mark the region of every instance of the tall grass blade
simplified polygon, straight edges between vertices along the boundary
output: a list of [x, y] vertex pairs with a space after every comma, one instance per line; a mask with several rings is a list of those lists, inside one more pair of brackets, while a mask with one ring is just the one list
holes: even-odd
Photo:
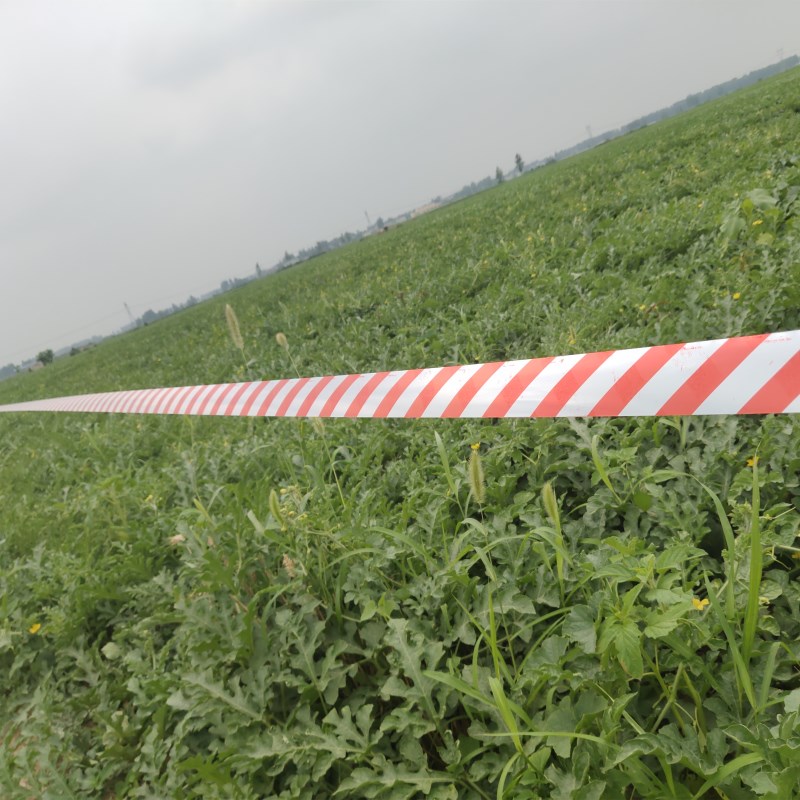
[[748, 766], [765, 760], [762, 754], [753, 752], [741, 755], [723, 766], [709, 778], [705, 782], [696, 793], [692, 796], [692, 800], [699, 800], [705, 796], [707, 791], [713, 787], [717, 786], [731, 776]]
[[728, 620], [720, 607], [719, 602], [708, 578], [704, 576], [707, 594], [712, 611], [722, 628], [728, 642], [731, 656], [733, 660], [739, 689], [744, 692], [751, 706], [755, 710], [757, 706], [755, 695], [747, 665], [738, 644]]
[[753, 458], [752, 508], [750, 534], [749, 584], [743, 632], [742, 654], [746, 664], [750, 662], [758, 622], [759, 602], [762, 574], [762, 555], [760, 521], [760, 495], [758, 479], [758, 460], [757, 456]]

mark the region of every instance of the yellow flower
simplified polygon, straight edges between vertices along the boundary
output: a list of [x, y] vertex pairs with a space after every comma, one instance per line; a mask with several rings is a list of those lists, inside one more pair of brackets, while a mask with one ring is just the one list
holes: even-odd
[[639, 310], [643, 312], [644, 311], [645, 311], [647, 307], [644, 303], [639, 306]]
[[734, 294], [733, 292], [732, 298], [733, 300], [737, 300], [740, 299], [741, 295], [741, 293], [739, 292], [735, 292]]
[[568, 344], [573, 345], [576, 343], [577, 339], [576, 333], [573, 326], [570, 326], [568, 330]]
[[42, 626], [42, 624], [37, 622], [30, 626], [28, 630], [30, 634], [34, 634], [35, 635], [40, 630]]
[[706, 598], [700, 599], [696, 597], [692, 597], [692, 603], [695, 609], [699, 611], [703, 611], [705, 607], [709, 605], [710, 601]]
[[753, 221], [752, 226], [758, 226], [762, 224], [763, 222], [763, 220], [759, 219]]
[[746, 464], [747, 462], [747, 466], [752, 468], [758, 464], [759, 460], [758, 456], [753, 456], [755, 457], [748, 458]]
[[470, 445], [470, 446], [473, 451], [478, 451], [480, 448], [480, 442], [477, 442]]

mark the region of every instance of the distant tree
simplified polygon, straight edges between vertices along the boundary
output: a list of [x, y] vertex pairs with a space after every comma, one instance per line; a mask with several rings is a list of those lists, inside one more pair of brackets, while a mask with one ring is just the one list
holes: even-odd
[[382, 217], [378, 217], [375, 224], [376, 228], [381, 229], [383, 229], [385, 225], [384, 221]]
[[48, 349], [42, 351], [37, 354], [36, 359], [45, 366], [53, 362], [54, 358], [54, 353], [52, 349]]
[[261, 277], [263, 273], [263, 271], [259, 264], [260, 263], [256, 263], [255, 269], [257, 277]]
[[498, 184], [502, 183], [504, 180], [504, 174], [502, 169], [498, 166], [496, 169], [495, 178]]
[[518, 152], [515, 156], [515, 162], [517, 169], [520, 174], [523, 172], [524, 167], [524, 163], [521, 155]]
[[72, 356], [78, 355], [80, 353], [80, 349], [78, 347], [74, 346], [73, 346], [70, 351], [69, 355]]

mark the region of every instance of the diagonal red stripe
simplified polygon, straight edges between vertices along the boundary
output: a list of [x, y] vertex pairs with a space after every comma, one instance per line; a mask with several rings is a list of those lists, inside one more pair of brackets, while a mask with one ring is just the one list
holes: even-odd
[[94, 399], [95, 395], [90, 393], [89, 395], [85, 395], [77, 405], [77, 410], [81, 411], [85, 411], [89, 409]]
[[165, 409], [166, 413], [175, 413], [181, 404], [192, 391], [193, 387], [189, 386], [187, 387], [183, 387], [172, 399]]
[[658, 415], [692, 415], [701, 404], [740, 363], [759, 345], [767, 338], [768, 334], [728, 339], [685, 381], [656, 413]]
[[643, 387], [683, 346], [682, 344], [653, 346], [637, 360], [613, 385], [591, 410], [587, 416], [618, 416], [621, 412]]
[[[227, 402], [225, 409], [223, 413], [226, 416], [231, 416], [237, 402], [251, 384], [249, 383], [242, 383], [236, 390]], [[212, 413], [216, 414], [219, 409], [218, 406]]]
[[119, 391], [116, 395], [109, 407], [109, 412], [114, 412], [119, 410], [120, 408], [125, 407], [132, 393], [129, 391]]
[[168, 403], [166, 403], [162, 409], [162, 414], [171, 414], [170, 409], [175, 407], [181, 399], [185, 397], [191, 390], [192, 386], [182, 386], [175, 390], [175, 391], [170, 398]]
[[110, 392], [106, 392], [99, 395], [97, 404], [96, 405], [96, 410], [104, 412], [107, 412], [111, 401], [114, 395]]
[[186, 409], [199, 394], [202, 389], [201, 387], [193, 386], [189, 386], [187, 391], [175, 405], [173, 410], [176, 414], [180, 408]]
[[147, 413], [145, 410], [151, 401], [157, 394], [158, 390], [143, 391], [143, 393], [136, 405], [134, 409], [134, 413]]
[[341, 399], [352, 384], [363, 375], [358, 374], [351, 374], [346, 376], [344, 380], [338, 385], [326, 402], [323, 408], [320, 412], [320, 417], [330, 417]]
[[223, 395], [228, 391], [227, 384], [215, 385], [214, 389], [201, 401], [196, 413], [199, 415], [208, 415], [210, 409], [217, 400], [214, 399], [218, 392], [219, 395]]
[[483, 414], [484, 418], [498, 418], [505, 417], [507, 413], [524, 391], [531, 383], [554, 358], [546, 357], [529, 360], [520, 370], [505, 386]]
[[136, 413], [137, 410], [147, 390], [135, 390], [131, 396], [126, 402], [128, 409], [127, 413]]
[[536, 407], [532, 413], [531, 417], [549, 417], [556, 416], [576, 392], [607, 358], [611, 356], [614, 351], [605, 351], [583, 355], [577, 363], [567, 371]]
[[223, 390], [207, 414], [212, 415], [225, 415], [225, 410], [220, 414], [221, 409], [226, 408], [233, 396], [238, 390], [237, 384], [228, 384], [224, 390]]
[[367, 400], [372, 393], [378, 386], [391, 372], [376, 372], [361, 389], [356, 397], [351, 403], [344, 413], [344, 417], [356, 417]]
[[421, 417], [425, 410], [438, 392], [460, 368], [459, 366], [442, 367], [421, 390], [404, 416], [407, 418], [416, 418]]
[[203, 404], [212, 396], [214, 391], [218, 386], [213, 384], [202, 388], [204, 389], [192, 399], [191, 403], [187, 408], [187, 414], [192, 415], [198, 415], [201, 411]]
[[257, 398], [261, 392], [270, 382], [268, 381], [260, 381], [254, 390], [248, 397], [240, 412], [242, 416], [247, 416], [249, 413]]
[[294, 399], [301, 390], [308, 382], [311, 378], [303, 378], [301, 379], [297, 379], [294, 385], [287, 393], [276, 412], [276, 416], [280, 417], [285, 416], [286, 412]]
[[88, 406], [90, 405], [95, 395], [85, 395], [79, 402], [76, 407], [78, 411], [86, 411]]
[[376, 418], [384, 418], [388, 416], [395, 404], [406, 389], [423, 370], [421, 369], [412, 369], [404, 372], [387, 393], [376, 409], [374, 416]]
[[504, 362], [494, 362], [484, 364], [470, 377], [456, 394], [442, 414], [442, 418], [455, 418], [459, 417], [478, 391], [482, 388], [491, 376], [502, 366]]
[[154, 408], [153, 413], [158, 414], [164, 413], [164, 410], [171, 402], [181, 390], [181, 387], [167, 389], [165, 392], [160, 398], [158, 402]]
[[321, 378], [311, 390], [299, 408], [296, 416], [301, 417], [305, 417], [314, 402], [325, 387], [333, 380], [334, 376], [326, 376]]
[[279, 379], [260, 404], [255, 413], [256, 416], [265, 416], [273, 400], [276, 396], [289, 381], [291, 379]]
[[756, 414], [779, 413], [788, 407], [800, 394], [800, 351], [782, 366], [747, 403], [739, 410], [738, 414]]

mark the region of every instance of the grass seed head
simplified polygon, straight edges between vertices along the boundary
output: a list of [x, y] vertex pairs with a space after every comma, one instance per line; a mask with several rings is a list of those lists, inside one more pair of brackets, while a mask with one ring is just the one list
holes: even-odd
[[482, 505], [485, 500], [485, 477], [480, 455], [477, 449], [473, 448], [471, 450], [468, 473], [469, 484], [473, 495], [478, 503]]
[[225, 314], [231, 339], [235, 347], [243, 351], [244, 345], [239, 325], [238, 319], [232, 307], [228, 304], [225, 305]]
[[545, 510], [548, 516], [555, 526], [558, 528], [560, 524], [560, 518], [558, 504], [556, 494], [552, 486], [551, 482], [547, 481], [542, 488], [542, 499]]
[[284, 349], [288, 351], [288, 342], [287, 338], [283, 332], [278, 332], [275, 336], [276, 341], [279, 346]]
[[277, 494], [274, 488], [270, 490], [269, 501], [269, 509], [276, 521], [283, 527], [285, 527], [285, 521], [280, 506], [280, 502]]
[[283, 556], [282, 563], [283, 567], [287, 574], [290, 579], [294, 579], [296, 576], [296, 572], [295, 563], [293, 559], [285, 553]]

